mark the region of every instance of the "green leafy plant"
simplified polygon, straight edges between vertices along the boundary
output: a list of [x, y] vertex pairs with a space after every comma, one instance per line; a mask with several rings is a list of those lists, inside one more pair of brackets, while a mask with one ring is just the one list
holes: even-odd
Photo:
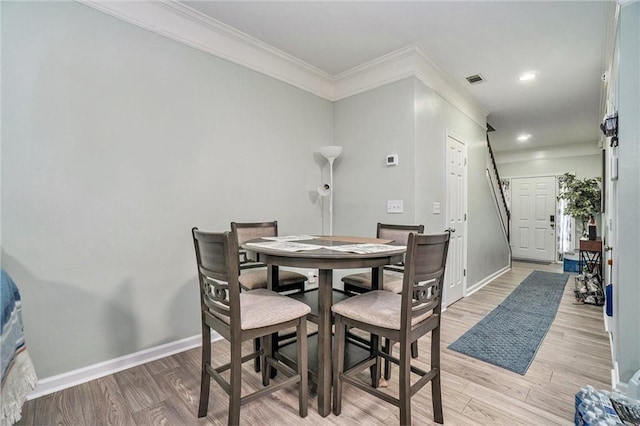
[[566, 200], [567, 202], [565, 213], [581, 221], [583, 228], [583, 233], [587, 228], [587, 223], [591, 216], [600, 213], [601, 209], [601, 190], [600, 185], [601, 177], [578, 179], [573, 173], [566, 173], [559, 177], [560, 187], [560, 193], [557, 200]]

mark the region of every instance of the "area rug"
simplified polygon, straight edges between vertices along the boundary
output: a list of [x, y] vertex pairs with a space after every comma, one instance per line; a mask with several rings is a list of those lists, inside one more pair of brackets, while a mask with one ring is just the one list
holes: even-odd
[[569, 275], [534, 270], [500, 305], [448, 347], [453, 350], [520, 374], [524, 375], [532, 362], [539, 347], [555, 317]]

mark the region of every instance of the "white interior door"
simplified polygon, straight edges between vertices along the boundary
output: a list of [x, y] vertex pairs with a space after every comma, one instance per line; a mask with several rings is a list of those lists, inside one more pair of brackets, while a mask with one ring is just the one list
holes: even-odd
[[514, 258], [541, 261], [555, 261], [556, 249], [555, 217], [556, 211], [556, 180], [555, 176], [541, 177], [513, 178], [511, 182], [512, 193], [511, 200], [512, 211], [511, 230], [511, 238], [512, 254]]
[[446, 149], [446, 216], [448, 228], [452, 230], [449, 246], [445, 278], [444, 301], [447, 306], [462, 298], [466, 285], [466, 212], [467, 204], [466, 200], [467, 176], [466, 170], [467, 154], [466, 144], [447, 134]]

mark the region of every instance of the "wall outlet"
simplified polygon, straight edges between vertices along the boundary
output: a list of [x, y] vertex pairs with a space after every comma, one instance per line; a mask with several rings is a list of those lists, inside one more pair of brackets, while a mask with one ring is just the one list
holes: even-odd
[[403, 200], [388, 200], [387, 203], [387, 213], [394, 214], [403, 213]]

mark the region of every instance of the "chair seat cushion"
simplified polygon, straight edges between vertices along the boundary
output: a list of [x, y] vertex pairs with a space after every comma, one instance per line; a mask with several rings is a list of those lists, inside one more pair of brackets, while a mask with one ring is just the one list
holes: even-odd
[[[241, 286], [247, 290], [251, 290], [263, 288], [267, 288], [267, 269], [263, 268], [258, 269], [254, 269], [242, 271], [242, 272], [238, 279]], [[307, 277], [304, 275], [296, 272], [280, 269], [279, 272], [279, 286], [286, 286], [306, 281]]]
[[240, 293], [241, 329], [246, 330], [260, 328], [282, 323], [305, 316], [311, 312], [310, 306], [274, 292], [264, 289], [258, 289]]
[[[355, 296], [336, 304], [332, 308], [333, 312], [348, 318], [379, 327], [395, 330], [400, 330], [401, 304], [402, 295], [387, 291], [377, 290]], [[431, 316], [432, 312], [427, 312], [412, 319], [412, 327]]]
[[[398, 294], [402, 292], [403, 278], [402, 273], [384, 272], [383, 277], [383, 290]], [[371, 272], [364, 272], [362, 273], [348, 275], [342, 278], [342, 281], [346, 284], [370, 290], [372, 287], [372, 277]]]

